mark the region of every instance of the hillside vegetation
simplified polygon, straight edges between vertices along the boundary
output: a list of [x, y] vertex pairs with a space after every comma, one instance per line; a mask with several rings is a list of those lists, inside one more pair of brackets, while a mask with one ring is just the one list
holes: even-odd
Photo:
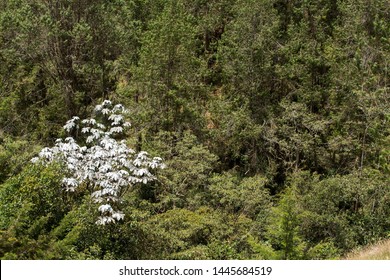
[[[110, 0], [0, 0], [0, 259], [337, 259], [354, 249], [388, 238], [390, 231], [390, 6], [388, 0]], [[119, 108], [123, 116], [105, 115], [100, 104], [111, 104], [108, 109]], [[45, 164], [30, 161], [37, 156], [46, 159]], [[128, 120], [132, 126], [121, 127]]]

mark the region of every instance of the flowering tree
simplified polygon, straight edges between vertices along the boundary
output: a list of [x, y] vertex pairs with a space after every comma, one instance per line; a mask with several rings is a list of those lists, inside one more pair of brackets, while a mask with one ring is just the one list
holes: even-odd
[[124, 188], [139, 183], [145, 184], [157, 178], [149, 170], [165, 167], [160, 157], [150, 158], [145, 150], [138, 153], [126, 146], [125, 140], [117, 140], [125, 131], [131, 124], [126, 122], [123, 115], [127, 110], [120, 104], [113, 106], [110, 100], [105, 100], [102, 104], [95, 107], [96, 118], [85, 119], [80, 121], [79, 117], [75, 116], [65, 124], [64, 129], [68, 132], [82, 132], [84, 145], [79, 145], [72, 136], [65, 139], [57, 139], [54, 147], [47, 147], [42, 149], [38, 157], [32, 159], [32, 163], [40, 163], [46, 165], [56, 161], [64, 164], [69, 175], [62, 180], [64, 191], [73, 192], [82, 184], [87, 184], [93, 188], [91, 196], [94, 202], [101, 204], [98, 208], [100, 215], [96, 223], [102, 225], [124, 219], [124, 214], [115, 207], [121, 199]]

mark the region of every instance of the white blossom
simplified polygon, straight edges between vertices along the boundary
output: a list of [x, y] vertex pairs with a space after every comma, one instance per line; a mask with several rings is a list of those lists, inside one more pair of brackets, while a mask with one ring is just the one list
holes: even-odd
[[93, 141], [95, 137], [92, 135], [91, 137], [91, 135], [87, 137], [86, 143], [88, 143], [88, 144], [92, 142], [93, 142]]
[[119, 221], [119, 220], [123, 220], [124, 218], [124, 214], [120, 212], [115, 212], [117, 213], [112, 214], [112, 218], [113, 218]]
[[84, 134], [89, 132], [91, 128], [89, 127], [85, 127], [83, 128], [82, 128], [81, 132]]
[[123, 122], [123, 116], [121, 115], [113, 114], [109, 116], [108, 119], [109, 120], [114, 121], [112, 122], [117, 123], [119, 124], [122, 120]]
[[114, 126], [116, 127], [112, 127], [109, 132], [112, 133], [121, 133], [123, 132], [123, 128], [118, 126]]
[[104, 100], [102, 104], [102, 106], [111, 106], [112, 104], [113, 103], [109, 100]]
[[76, 121], [77, 122], [80, 118], [78, 116], [74, 116], [72, 119], [67, 121], [63, 128], [68, 132], [70, 132], [72, 129], [77, 127]]
[[[123, 188], [141, 183], [145, 184], [157, 178], [148, 169], [165, 168], [161, 158], [157, 157], [150, 159], [148, 153], [144, 151], [136, 154], [134, 150], [128, 147], [125, 140], [118, 140], [111, 138], [111, 134], [119, 135], [125, 132], [125, 128], [130, 127], [130, 123], [125, 121], [124, 116], [120, 113], [125, 113], [126, 109], [120, 104], [113, 106], [110, 100], [105, 100], [102, 104], [95, 106], [96, 118], [81, 120], [81, 135], [83, 135], [86, 146], [81, 146], [71, 137], [56, 140], [54, 147], [50, 148], [43, 148], [37, 157], [30, 161], [34, 163], [50, 164], [54, 160], [64, 164], [68, 176], [62, 179], [62, 184], [65, 191], [74, 192], [82, 183], [87, 183], [93, 186], [94, 190], [91, 194], [91, 199], [96, 203], [106, 203], [99, 206], [98, 210], [101, 214], [96, 223], [103, 225], [124, 219], [124, 214], [114, 209], [118, 207], [123, 193]], [[68, 132], [79, 129], [79, 117], [74, 117], [63, 127]], [[101, 123], [99, 118], [111, 125], [107, 127]]]
[[63, 178], [62, 182], [65, 187], [65, 190], [68, 191], [72, 192], [75, 191], [75, 190], [79, 184], [75, 178]]
[[39, 157], [51, 161], [53, 157], [53, 152], [50, 148], [46, 147], [44, 148], [43, 148], [39, 154]]
[[123, 105], [122, 104], [118, 104], [114, 106], [113, 111], [114, 113], [119, 112], [123, 112], [125, 109]]
[[93, 109], [97, 112], [99, 112], [103, 109], [103, 105], [99, 105], [95, 106], [95, 109]]
[[101, 109], [103, 110], [101, 111], [103, 115], [108, 115], [110, 112], [110, 110], [106, 108], [103, 108], [105, 109]]
[[98, 210], [103, 213], [106, 212], [111, 212], [109, 213], [113, 212], [113, 210], [111, 206], [112, 205], [106, 204], [99, 206]]
[[109, 224], [110, 223], [115, 222], [114, 218], [105, 216], [101, 217], [99, 217], [97, 222], [96, 223], [96, 224], [101, 225]]
[[82, 120], [82, 124], [92, 125], [96, 125], [96, 123], [97, 123], [95, 119], [91, 118], [92, 119], [86, 119]]
[[103, 130], [106, 129], [106, 128], [107, 127], [102, 124], [101, 123], [97, 123], [96, 125], [98, 128]]

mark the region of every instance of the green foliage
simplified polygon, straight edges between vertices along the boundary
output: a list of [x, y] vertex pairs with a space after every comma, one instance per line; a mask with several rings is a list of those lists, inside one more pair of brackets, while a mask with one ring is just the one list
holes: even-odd
[[249, 219], [242, 216], [227, 215], [209, 208], [202, 207], [195, 212], [183, 209], [174, 209], [162, 214], [154, 216], [147, 222], [154, 227], [154, 233], [159, 240], [156, 240], [152, 243], [156, 251], [153, 258], [186, 259], [252, 259], [256, 258], [265, 259], [274, 259], [274, 254], [272, 248], [260, 242], [256, 237], [256, 232], [249, 228]]
[[198, 208], [200, 205], [204, 205], [207, 194], [207, 186], [212, 173], [217, 163], [217, 157], [213, 154], [203, 145], [199, 141], [190, 131], [186, 131], [182, 134], [176, 133], [163, 132], [157, 135], [149, 145], [151, 150], [155, 149], [157, 154], [162, 156], [167, 167], [159, 172], [159, 181], [154, 191], [154, 199], [160, 202], [162, 209], [182, 207]]
[[10, 1], [0, 13], [0, 40], [1, 44], [0, 57], [2, 63], [0, 84], [2, 95], [0, 106], [0, 123], [7, 133], [18, 135], [29, 133], [32, 139], [43, 139], [47, 142], [58, 134], [61, 124], [75, 115], [85, 117], [85, 109], [99, 98], [106, 97], [115, 90], [115, 60], [137, 46], [137, 37], [138, 27], [132, 13], [133, 2], [115, 1], [86, 1], [78, 2], [63, 0], [59, 1]]
[[58, 187], [60, 184], [58, 175], [61, 167], [55, 166], [43, 169], [38, 167], [30, 166], [20, 174], [8, 180], [2, 185], [0, 190], [1, 206], [0, 226], [3, 231], [1, 239], [6, 241], [1, 247], [9, 248], [5, 252], [18, 254], [18, 258], [27, 259], [42, 257], [43, 252], [47, 245], [48, 240], [47, 235], [61, 220], [66, 212], [71, 206], [68, 202], [65, 196]]
[[174, 209], [160, 215], [156, 215], [152, 220], [148, 221], [153, 224], [156, 230], [163, 239], [167, 242], [163, 249], [168, 256], [175, 252], [179, 251], [181, 253], [176, 256], [184, 257], [185, 253], [188, 249], [195, 245], [206, 244], [207, 241], [212, 233], [212, 228], [215, 227], [216, 222], [212, 219], [206, 211], [202, 210], [195, 212], [183, 209]]
[[[106, 1], [100, 0], [68, 1], [8, 0], [0, 3], [0, 257], [11, 259], [326, 259], [334, 259], [357, 247], [372, 243], [389, 236], [390, 114], [389, 110], [390, 8], [387, 0], [329, 0], [307, 1], [263, 0], [162, 0]], [[72, 200], [59, 190], [62, 167], [39, 168], [29, 166], [28, 161], [41, 146], [52, 146], [65, 121], [77, 115], [85, 119], [95, 105], [108, 98], [130, 107], [129, 118], [134, 127], [125, 140], [139, 151], [147, 150], [153, 155], [161, 155], [168, 167], [158, 172], [159, 181], [124, 192], [123, 207], [127, 220], [103, 229], [94, 225], [95, 208], [88, 202], [84, 185]]]
[[339, 249], [335, 247], [335, 245], [330, 241], [326, 241], [322, 242], [321, 240], [321, 242], [308, 250], [307, 254], [307, 258], [310, 259], [316, 260], [333, 259], [338, 259], [340, 252], [339, 254]]
[[271, 201], [268, 190], [264, 186], [267, 182], [266, 178], [259, 176], [257, 176], [240, 180], [237, 176], [227, 173], [228, 174], [217, 175], [212, 178], [209, 187], [210, 196], [209, 200], [211, 204], [216, 208], [222, 207], [226, 212], [238, 215], [243, 215], [252, 219], [260, 224], [266, 225], [271, 206]]
[[279, 251], [281, 259], [303, 259], [305, 244], [300, 231], [300, 226], [303, 220], [302, 217], [302, 210], [299, 208], [296, 193], [295, 195], [296, 190], [292, 187], [290, 187], [285, 192], [279, 202], [278, 206], [274, 208], [268, 232], [271, 243], [276, 250]]
[[329, 239], [333, 240], [335, 245], [342, 250], [348, 250], [359, 244], [368, 244], [375, 240], [385, 237], [386, 230], [389, 226], [389, 195], [390, 191], [388, 181], [385, 176], [374, 170], [365, 170], [362, 174], [354, 174], [342, 176], [336, 176], [312, 183], [312, 185], [302, 197], [302, 206], [306, 209], [305, 218], [305, 222], [302, 229], [308, 240], [315, 243], [324, 240]]
[[0, 133], [0, 184], [5, 181], [9, 177], [18, 174], [22, 169], [25, 164], [30, 160], [37, 147], [33, 145], [31, 145], [28, 141], [20, 139], [21, 140], [14, 140], [9, 137], [3, 137]]
[[205, 97], [201, 77], [198, 70], [201, 66], [201, 60], [196, 56], [195, 47], [196, 28], [194, 17], [186, 11], [182, 1], [166, 1], [159, 15], [148, 23], [148, 28], [142, 35], [141, 41], [140, 58], [137, 65], [134, 69], [134, 81], [128, 87], [127, 96], [132, 97], [135, 102], [134, 106], [141, 106], [142, 111], [135, 121], [137, 126], [139, 117], [144, 125], [147, 118], [147, 133], [156, 132], [160, 129], [164, 130], [181, 132], [191, 127], [197, 130], [202, 128], [202, 120], [199, 110], [199, 102]]

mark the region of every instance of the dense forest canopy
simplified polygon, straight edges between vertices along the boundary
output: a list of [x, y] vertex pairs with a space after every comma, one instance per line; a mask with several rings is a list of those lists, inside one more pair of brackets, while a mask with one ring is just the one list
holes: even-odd
[[[388, 0], [118, 0], [0, 0], [0, 257], [6, 259], [327, 259], [338, 258], [356, 247], [390, 237], [390, 96], [389, 92], [390, 32], [390, 5]], [[126, 117], [132, 124], [124, 138], [127, 146], [137, 152], [148, 151], [151, 156], [161, 157], [166, 167], [155, 172], [156, 180], [130, 183], [122, 195], [121, 208], [124, 218], [114, 223], [96, 225], [99, 210], [91, 197], [91, 182], [83, 182], [74, 193], [64, 192], [63, 181], [69, 172], [60, 161], [47, 165], [32, 164], [31, 160], [45, 147], [53, 147], [56, 139], [70, 136], [62, 127], [75, 116], [84, 119], [90, 118], [96, 106], [104, 100], [128, 107]], [[71, 137], [82, 144], [84, 140], [77, 132], [69, 131]]]

